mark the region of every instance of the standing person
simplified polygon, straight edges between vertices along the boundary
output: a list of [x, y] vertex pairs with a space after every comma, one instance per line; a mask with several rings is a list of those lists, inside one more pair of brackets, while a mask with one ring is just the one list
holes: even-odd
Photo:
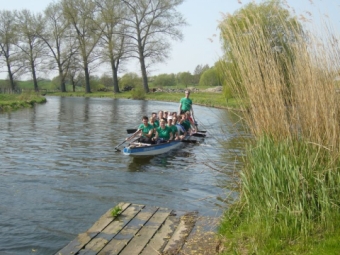
[[187, 90], [185, 92], [185, 97], [180, 100], [179, 111], [179, 115], [182, 114], [183, 114], [188, 111], [191, 112], [191, 115], [194, 120], [194, 113], [192, 104], [192, 100], [189, 98], [190, 94], [190, 92], [191, 91]]

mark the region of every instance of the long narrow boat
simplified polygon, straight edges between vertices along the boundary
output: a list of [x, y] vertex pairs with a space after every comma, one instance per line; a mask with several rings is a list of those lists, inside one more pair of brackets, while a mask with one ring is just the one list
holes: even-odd
[[126, 155], [133, 156], [150, 156], [162, 154], [168, 152], [181, 146], [182, 142], [183, 141], [170, 141], [170, 142], [158, 144], [150, 144], [135, 142], [130, 143], [128, 146], [123, 149], [123, 153]]
[[[206, 132], [208, 131], [198, 131], [196, 132], [191, 134], [191, 136], [198, 137], [204, 137], [206, 136]], [[138, 130], [136, 129], [128, 129], [126, 130], [128, 134], [132, 134], [136, 132]]]

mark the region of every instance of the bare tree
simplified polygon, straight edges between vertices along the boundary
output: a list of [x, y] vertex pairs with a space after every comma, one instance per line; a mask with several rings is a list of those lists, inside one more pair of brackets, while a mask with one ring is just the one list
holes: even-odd
[[176, 7], [180, 5], [185, 0], [138, 0], [132, 1], [122, 0], [129, 12], [129, 14], [124, 19], [128, 27], [126, 34], [131, 40], [132, 45], [134, 49], [134, 56], [139, 60], [143, 82], [144, 89], [147, 94], [149, 92], [147, 72], [148, 63], [151, 64], [163, 61], [167, 58], [170, 48], [169, 39], [176, 40], [182, 40], [182, 34], [178, 27], [186, 25], [186, 23], [182, 15], [176, 11]]
[[76, 43], [75, 37], [72, 35], [68, 21], [64, 17], [61, 3], [51, 3], [45, 10], [45, 18], [46, 22], [45, 24], [43, 33], [41, 35], [42, 40], [45, 42], [50, 51], [52, 58], [50, 65], [49, 65], [51, 69], [57, 68], [59, 76], [60, 88], [62, 92], [66, 92], [66, 78], [70, 64], [72, 56], [77, 53], [78, 46]]
[[19, 61], [18, 54], [18, 49], [16, 46], [18, 39], [18, 33], [17, 29], [15, 13], [7, 10], [2, 10], [0, 13], [0, 51], [2, 59], [1, 59], [3, 63], [6, 67], [6, 71], [8, 75], [9, 80], [11, 89], [16, 90], [15, 77], [20, 71], [22, 67]]
[[20, 39], [17, 44], [21, 51], [21, 56], [25, 62], [25, 66], [30, 72], [32, 76], [35, 91], [39, 91], [38, 85], [37, 72], [39, 70], [39, 66], [42, 65], [43, 57], [46, 56], [46, 49], [44, 43], [41, 39], [39, 35], [42, 33], [44, 25], [43, 18], [41, 14], [34, 14], [28, 10], [23, 10], [18, 12], [17, 19], [19, 31], [19, 37]]
[[96, 5], [93, 0], [62, 0], [63, 12], [65, 17], [74, 29], [75, 35], [78, 42], [79, 49], [79, 53], [82, 59], [82, 63], [85, 76], [85, 87], [86, 93], [91, 93], [90, 80], [90, 64], [96, 60], [96, 56], [94, 51], [97, 44], [100, 38], [100, 35], [97, 29], [96, 13], [97, 15]]
[[121, 61], [129, 57], [128, 54], [128, 49], [127, 38], [124, 33], [125, 26], [121, 18], [124, 14], [125, 15], [123, 7], [120, 0], [96, 0], [97, 5], [99, 9], [100, 15], [100, 22], [99, 26], [102, 28], [102, 33], [100, 46], [102, 47], [102, 57], [104, 62], [109, 62], [111, 67], [112, 74], [113, 80], [113, 85], [114, 93], [119, 93], [118, 75], [118, 71]]

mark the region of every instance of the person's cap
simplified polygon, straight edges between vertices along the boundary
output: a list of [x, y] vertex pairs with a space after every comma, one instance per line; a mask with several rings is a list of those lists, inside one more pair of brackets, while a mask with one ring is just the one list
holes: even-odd
[[168, 120], [172, 120], [172, 116], [170, 116], [169, 115]]

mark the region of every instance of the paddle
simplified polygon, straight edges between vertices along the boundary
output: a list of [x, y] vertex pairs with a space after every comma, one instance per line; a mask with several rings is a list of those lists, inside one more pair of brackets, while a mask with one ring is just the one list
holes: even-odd
[[131, 136], [126, 139], [121, 143], [115, 147], [115, 151], [117, 152], [121, 151], [118, 147], [122, 145], [123, 144], [128, 141], [136, 135], [140, 130], [135, 129], [138, 130], [134, 132]]
[[187, 135], [182, 141], [181, 139], [181, 142], [188, 143], [199, 143], [199, 141], [195, 140], [191, 140], [190, 137], [191, 139], [191, 135]]
[[181, 142], [188, 143], [200, 143], [196, 140], [181, 140]]
[[190, 135], [196, 137], [204, 137], [207, 135], [203, 133], [200, 133], [200, 130], [198, 133], [194, 133]]

